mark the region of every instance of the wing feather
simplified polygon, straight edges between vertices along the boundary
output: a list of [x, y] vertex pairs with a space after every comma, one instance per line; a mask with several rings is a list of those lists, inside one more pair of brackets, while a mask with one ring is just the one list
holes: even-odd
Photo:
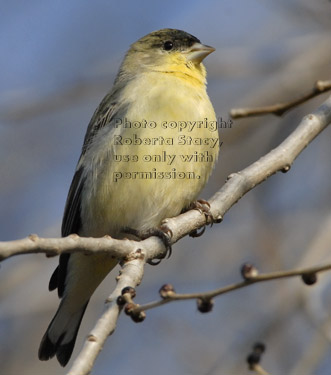
[[[65, 207], [61, 230], [62, 237], [64, 237], [74, 233], [78, 234], [82, 226], [81, 209], [81, 205], [82, 193], [86, 177], [84, 177], [84, 168], [81, 162], [85, 155], [89, 147], [92, 143], [99, 130], [104, 127], [110, 125], [115, 113], [119, 107], [117, 103], [111, 100], [114, 93], [108, 93], [100, 104], [94, 114], [90, 122], [85, 136], [81, 154], [78, 164], [78, 168], [75, 173], [69, 191]], [[49, 291], [58, 288], [58, 294], [61, 299], [64, 293], [67, 270], [70, 254], [60, 254], [59, 264], [52, 275], [49, 284]]]

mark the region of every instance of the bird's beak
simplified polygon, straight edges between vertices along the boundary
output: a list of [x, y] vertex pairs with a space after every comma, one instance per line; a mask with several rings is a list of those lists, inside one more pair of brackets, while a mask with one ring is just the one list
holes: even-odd
[[201, 63], [203, 59], [211, 53], [215, 51], [215, 47], [214, 49], [213, 47], [196, 42], [191, 47], [187, 52], [186, 54], [187, 56], [187, 60], [191, 61], [196, 64]]

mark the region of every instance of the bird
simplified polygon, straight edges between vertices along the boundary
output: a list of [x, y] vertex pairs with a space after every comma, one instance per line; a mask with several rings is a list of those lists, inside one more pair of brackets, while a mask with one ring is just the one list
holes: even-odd
[[[201, 43], [199, 39], [185, 31], [167, 28], [152, 32], [141, 38], [131, 45], [122, 62], [112, 88], [106, 95], [95, 111], [88, 126], [81, 153], [69, 191], [65, 206], [61, 230], [62, 237], [74, 234], [84, 237], [100, 237], [108, 235], [118, 239], [127, 238], [129, 232], [136, 239], [144, 233], [158, 233], [164, 219], [176, 216], [190, 207], [205, 185], [214, 167], [219, 151], [219, 134], [215, 129], [216, 115], [206, 90], [206, 69], [201, 61], [216, 49]], [[108, 273], [117, 265], [119, 261], [106, 254], [89, 255], [78, 253], [62, 253], [59, 258], [59, 264], [50, 278], [49, 291], [57, 289], [60, 304], [42, 339], [38, 354], [40, 360], [48, 360], [55, 356], [62, 367], [70, 360], [83, 316], [91, 296]]]

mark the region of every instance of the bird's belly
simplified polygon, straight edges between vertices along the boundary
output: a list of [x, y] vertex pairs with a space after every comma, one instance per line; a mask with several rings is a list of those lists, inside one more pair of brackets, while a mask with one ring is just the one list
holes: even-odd
[[[169, 131], [162, 133], [163, 139], [168, 138], [173, 139], [173, 144], [166, 144], [161, 141], [156, 141], [154, 145], [128, 144], [117, 145], [115, 152], [98, 175], [98, 186], [94, 190], [95, 194], [91, 194], [89, 198], [90, 203], [85, 232], [90, 236], [101, 236], [107, 234], [117, 236], [123, 227], [129, 227], [140, 230], [148, 229], [159, 225], [163, 219], [177, 215], [195, 199], [204, 186], [211, 172], [217, 157], [219, 147], [217, 135], [213, 136], [209, 131], [204, 134], [187, 134], [188, 144], [178, 145], [178, 137], [186, 134], [169, 135]], [[122, 139], [135, 140], [139, 143], [143, 139], [150, 139], [156, 137], [154, 132], [140, 132], [136, 138], [131, 131], [122, 133]], [[206, 138], [212, 138], [214, 147], [209, 144], [202, 144]], [[87, 187], [87, 191], [93, 191]], [[195, 144], [191, 141], [195, 139]]]
[[[214, 110], [206, 94], [202, 98], [199, 94], [193, 95], [191, 87], [187, 92], [182, 89], [179, 96], [166, 92], [161, 92], [138, 95], [135, 104], [122, 120], [122, 125], [112, 131], [104, 143], [105, 155], [101, 161], [94, 162], [95, 168], [85, 184], [86, 197], [83, 201], [88, 202], [83, 213], [83, 235], [100, 236], [107, 234], [117, 237], [123, 227], [130, 227], [139, 230], [143, 230], [158, 226], [163, 219], [177, 215], [195, 199], [206, 183], [218, 156], [219, 145], [218, 132], [203, 125], [203, 121], [216, 121]], [[179, 130], [178, 125], [181, 120], [201, 121], [200, 125]], [[135, 126], [124, 127], [124, 121], [136, 120]], [[151, 122], [155, 122], [156, 126], [147, 126]], [[146, 117], [138, 116], [142, 111]], [[139, 127], [138, 121], [145, 126]]]

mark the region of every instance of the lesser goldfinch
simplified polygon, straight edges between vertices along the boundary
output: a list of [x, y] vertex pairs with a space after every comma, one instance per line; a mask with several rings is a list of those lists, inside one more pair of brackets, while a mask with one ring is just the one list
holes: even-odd
[[[219, 141], [214, 110], [206, 91], [206, 70], [201, 61], [215, 49], [201, 43], [197, 38], [183, 31], [174, 29], [163, 29], [149, 34], [132, 44], [122, 63], [112, 89], [105, 97], [96, 110], [88, 126], [81, 153], [66, 202], [62, 226], [62, 237], [75, 233], [81, 236], [98, 237], [109, 235], [115, 238], [127, 238], [127, 228], [142, 232], [159, 227], [164, 218], [177, 216], [195, 200], [207, 181], [218, 155]], [[55, 355], [61, 365], [65, 366], [71, 357], [80, 324], [91, 295], [104, 278], [118, 262], [106, 254], [88, 255], [74, 253], [60, 255], [59, 263], [50, 280], [49, 290], [57, 289], [61, 301], [58, 309], [42, 339], [39, 350], [39, 358], [46, 361]]]

